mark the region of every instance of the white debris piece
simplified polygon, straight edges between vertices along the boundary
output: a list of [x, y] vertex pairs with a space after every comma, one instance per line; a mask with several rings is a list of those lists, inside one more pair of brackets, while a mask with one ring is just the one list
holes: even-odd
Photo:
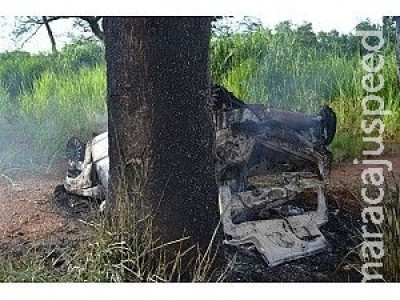
[[[297, 183], [304, 186], [301, 188], [293, 186], [293, 182], [286, 186], [289, 191], [294, 189], [299, 193], [302, 189], [311, 188], [315, 188], [317, 192], [318, 205], [316, 211], [307, 212], [300, 214], [298, 210], [292, 213], [296, 215], [275, 219], [251, 221], [246, 221], [235, 225], [232, 220], [232, 208], [235, 204], [234, 201], [242, 196], [240, 192], [232, 194], [230, 186], [221, 186], [219, 189], [219, 197], [220, 209], [223, 227], [225, 233], [229, 238], [226, 242], [232, 245], [239, 245], [252, 244], [262, 254], [268, 265], [275, 266], [284, 262], [313, 254], [322, 250], [326, 247], [327, 243], [319, 228], [323, 224], [327, 221], [326, 214], [326, 207], [325, 198], [322, 186], [317, 182], [313, 184], [309, 182], [305, 184], [300, 179]], [[267, 198], [263, 201], [270, 202], [271, 208], [274, 205], [278, 206], [291, 200], [287, 198], [276, 201]]]

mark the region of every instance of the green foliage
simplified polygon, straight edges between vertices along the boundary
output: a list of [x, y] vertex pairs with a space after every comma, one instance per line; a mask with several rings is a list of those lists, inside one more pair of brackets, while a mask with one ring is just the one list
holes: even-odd
[[12, 110], [10, 97], [7, 88], [4, 87], [4, 85], [0, 84], [0, 114], [3, 115]]
[[101, 65], [105, 65], [104, 50], [104, 46], [97, 41], [89, 39], [90, 40], [86, 40], [78, 41], [72, 44], [65, 46], [62, 51], [57, 54], [57, 63], [55, 69], [59, 72], [67, 71], [70, 72], [77, 72], [83, 68], [92, 68]]
[[[241, 64], [249, 63], [249, 60], [256, 63], [263, 58], [263, 53], [269, 46], [269, 37], [271, 36], [271, 32], [265, 29], [261, 29], [254, 32], [246, 33], [243, 34], [237, 33], [230, 36], [214, 37], [211, 42], [211, 66], [213, 83], [219, 84], [224, 82], [229, 84], [230, 80], [225, 78], [236, 68], [241, 68]], [[256, 68], [253, 64], [253, 70]], [[237, 80], [241, 78], [233, 78]]]
[[83, 68], [77, 72], [66, 72], [61, 76], [51, 72], [45, 72], [40, 79], [35, 82], [31, 92], [22, 92], [20, 99], [20, 106], [21, 119], [28, 120], [34, 125], [27, 128], [30, 135], [36, 141], [36, 145], [43, 150], [47, 150], [50, 154], [59, 149], [61, 145], [63, 146], [66, 140], [73, 135], [77, 135], [83, 138], [89, 138], [90, 134], [97, 126], [99, 121], [106, 113], [105, 89], [106, 83], [104, 65], [90, 69]]
[[[236, 32], [221, 30], [211, 38], [211, 73], [213, 83], [224, 85], [238, 97], [249, 102], [259, 102], [271, 106], [311, 113], [316, 112], [322, 104], [330, 104], [338, 114], [339, 122], [339, 133], [333, 147], [339, 158], [351, 157], [359, 152], [361, 145], [359, 144], [361, 115], [360, 104], [365, 94], [360, 82], [365, 73], [360, 63], [363, 51], [360, 46], [360, 38], [351, 34], [340, 34], [336, 31], [315, 33], [310, 22], [295, 27], [289, 20], [278, 24], [274, 31], [260, 27], [259, 23], [250, 19], [244, 22], [244, 27]], [[24, 52], [0, 53], [0, 116], [18, 116], [24, 120], [30, 120], [27, 130], [42, 149], [51, 146], [48, 150], [59, 149], [69, 134], [88, 136], [96, 124], [98, 117], [105, 113], [105, 67], [103, 46], [97, 42], [89, 39], [73, 43], [55, 54], [43, 54], [33, 55]], [[385, 137], [391, 140], [399, 140], [400, 122], [399, 87], [397, 83], [393, 22], [390, 18], [386, 18], [383, 27], [386, 44], [383, 53], [385, 60], [385, 66], [381, 73], [385, 79], [385, 86], [379, 94], [385, 101], [386, 107], [393, 110], [393, 114], [385, 117]], [[366, 21], [360, 23], [356, 28], [363, 29], [376, 29], [381, 27]], [[347, 144], [352, 135], [356, 136], [353, 143]]]
[[89, 138], [92, 132], [104, 121], [106, 113], [106, 80], [103, 48], [99, 43], [89, 40], [67, 45], [60, 53], [44, 55], [45, 54], [32, 55], [28, 53], [18, 52], [0, 54], [0, 116], [13, 121], [16, 127], [23, 131], [30, 140], [34, 141], [35, 150], [45, 159], [45, 164], [63, 149], [66, 140], [72, 135], [77, 135], [83, 138]]
[[42, 55], [32, 55], [26, 52], [9, 52], [0, 54], [0, 84], [6, 88], [11, 98], [16, 99], [22, 90], [31, 88], [35, 80], [37, 80], [44, 71], [50, 64], [50, 57]]
[[[339, 160], [360, 155], [363, 147], [360, 126], [362, 118], [361, 99], [367, 95], [361, 84], [362, 77], [367, 74], [360, 63], [365, 52], [361, 47], [360, 36], [340, 34], [336, 31], [314, 33], [309, 22], [296, 27], [288, 20], [277, 25], [274, 32], [264, 29], [216, 37], [212, 40], [211, 55], [212, 77], [214, 82], [222, 84], [244, 101], [262, 103], [270, 106], [310, 113], [315, 113], [323, 103], [332, 106], [337, 113], [339, 121], [338, 135], [332, 146], [335, 154]], [[393, 47], [394, 43], [393, 23], [387, 19], [383, 28], [386, 43], [382, 52], [386, 63], [380, 73], [385, 78], [385, 84], [379, 94], [385, 101], [385, 107], [393, 111], [392, 115], [384, 116], [385, 128], [385, 138], [392, 140], [399, 140], [400, 126], [400, 93], [397, 81], [395, 52]], [[376, 30], [382, 27], [366, 21], [360, 23], [356, 28], [366, 30]]]
[[89, 40], [78, 41], [65, 47], [60, 52], [53, 54], [38, 54], [34, 55], [27, 52], [20, 52], [20, 51], [0, 53], [0, 82], [7, 90], [12, 99], [17, 99], [22, 91], [30, 91], [35, 81], [39, 79], [46, 72], [52, 72], [61, 76], [65, 72], [76, 72], [83, 68], [91, 68], [100, 65], [104, 65], [104, 50], [102, 45], [95, 41]]

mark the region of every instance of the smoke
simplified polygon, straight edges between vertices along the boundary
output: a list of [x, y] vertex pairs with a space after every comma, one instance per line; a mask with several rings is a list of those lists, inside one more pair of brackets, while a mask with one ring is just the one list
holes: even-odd
[[0, 173], [11, 175], [9, 174], [15, 175], [33, 170], [38, 161], [42, 161], [42, 155], [39, 151], [35, 151], [34, 147], [32, 146], [32, 142], [28, 134], [26, 129], [33, 125], [28, 123], [25, 124], [14, 117], [0, 117]]
[[80, 119], [71, 119], [71, 116], [65, 116], [55, 115], [51, 117], [48, 115], [40, 120], [34, 119], [27, 117], [12, 115], [10, 110], [10, 116], [0, 115], [0, 173], [9, 176], [16, 177], [37, 172], [53, 173], [55, 172], [63, 174], [66, 171], [65, 146], [70, 137], [75, 136], [85, 142], [92, 137], [93, 134], [98, 134], [107, 130], [107, 115], [94, 113], [88, 118], [84, 120]]

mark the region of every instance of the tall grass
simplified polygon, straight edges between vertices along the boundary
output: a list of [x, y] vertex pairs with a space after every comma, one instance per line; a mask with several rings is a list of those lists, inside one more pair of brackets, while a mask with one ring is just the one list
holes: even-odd
[[[309, 113], [316, 113], [322, 105], [328, 104], [336, 111], [338, 118], [338, 134], [332, 146], [335, 155], [338, 160], [349, 158], [361, 155], [362, 145], [362, 133], [360, 127], [362, 117], [361, 101], [366, 95], [361, 83], [362, 78], [366, 73], [361, 64], [363, 52], [359, 49], [360, 41], [357, 37], [351, 37], [353, 50], [345, 52], [346, 47], [335, 47], [329, 48], [309, 32], [307, 40], [294, 29], [286, 29], [272, 34], [270, 30], [261, 29], [257, 32], [243, 33], [220, 37], [213, 40], [211, 49], [213, 80], [224, 85], [239, 97], [249, 102], [255, 102], [265, 104], [269, 106]], [[378, 94], [385, 100], [385, 108], [392, 110], [392, 115], [384, 116], [385, 128], [385, 139], [390, 140], [398, 140], [400, 136], [400, 91], [397, 81], [395, 52], [392, 44], [388, 43], [383, 52], [385, 63], [384, 67], [380, 73], [385, 79], [385, 86]]]
[[105, 71], [103, 66], [90, 69], [83, 68], [77, 72], [65, 72], [62, 77], [50, 72], [45, 72], [40, 79], [35, 82], [31, 91], [23, 91], [20, 97], [20, 107], [21, 117], [30, 120], [35, 124], [31, 129], [31, 133], [39, 147], [47, 147], [49, 140], [64, 142], [72, 135], [83, 135], [88, 138], [87, 133], [96, 126], [96, 122], [104, 116], [106, 112], [105, 99]]
[[[339, 121], [338, 135], [332, 146], [337, 158], [344, 159], [360, 154], [361, 142], [360, 122], [361, 118], [360, 102], [365, 95], [361, 85], [361, 77], [366, 74], [361, 65], [360, 39], [353, 36], [343, 36], [325, 33], [316, 36], [308, 26], [294, 28], [285, 22], [276, 32], [262, 28], [255, 31], [213, 36], [211, 43], [211, 68], [213, 82], [224, 85], [236, 95], [249, 102], [258, 102], [271, 106], [311, 113], [315, 113], [322, 104], [329, 104], [337, 112]], [[85, 139], [96, 126], [96, 117], [105, 113], [105, 66], [102, 46], [92, 41], [82, 41], [68, 46], [56, 55], [32, 55], [20, 52], [0, 54], [0, 113], [7, 116], [19, 115], [34, 122], [39, 130], [35, 131], [31, 125], [28, 129], [41, 149], [52, 143], [52, 151], [60, 148], [62, 143], [69, 135], [79, 133]], [[399, 140], [400, 125], [399, 90], [397, 82], [395, 53], [392, 46], [389, 42], [384, 50], [385, 66], [381, 73], [385, 79], [385, 85], [380, 94], [385, 100], [387, 107], [393, 111], [392, 115], [385, 117], [385, 137], [389, 140]]]
[[39, 78], [42, 73], [51, 66], [51, 56], [39, 55], [32, 55], [26, 52], [12, 52], [8, 53], [0, 53], [0, 81], [2, 86], [6, 88], [11, 99], [15, 102], [17, 99], [22, 89], [30, 89], [35, 81]]
[[47, 71], [43, 73], [39, 79], [34, 82], [31, 90], [23, 89], [19, 97], [19, 126], [15, 125], [15, 130], [23, 130], [30, 140], [34, 141], [32, 146], [46, 158], [50, 159], [64, 147], [65, 141], [72, 136], [79, 136], [84, 139], [90, 138], [92, 130], [105, 126], [101, 123], [106, 121], [105, 80], [105, 70], [104, 66], [99, 66], [91, 69], [87, 68], [82, 69], [77, 72], [66, 72], [61, 76], [52, 72]]
[[0, 84], [0, 115], [4, 116], [7, 113], [12, 112], [13, 108], [12, 110], [11, 102], [8, 90], [3, 84]]
[[[0, 140], [4, 144], [3, 139], [8, 140], [13, 137], [23, 140], [22, 144], [29, 147], [29, 151], [22, 151], [21, 147], [10, 147], [12, 151], [30, 155], [32, 160], [41, 164], [48, 164], [63, 151], [66, 140], [72, 135], [77, 135], [84, 139], [90, 138], [92, 131], [100, 127], [104, 128], [104, 122], [106, 122], [106, 102], [105, 96], [106, 90], [105, 67], [103, 51], [103, 46], [88, 39], [67, 46], [57, 54], [41, 54], [35, 55], [22, 52], [0, 53], [0, 117], [11, 123], [13, 127], [7, 126], [0, 128]], [[10, 152], [2, 148], [3, 153]]]

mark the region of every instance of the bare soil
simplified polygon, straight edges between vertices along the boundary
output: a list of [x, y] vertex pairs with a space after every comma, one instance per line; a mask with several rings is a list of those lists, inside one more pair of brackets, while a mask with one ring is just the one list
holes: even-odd
[[12, 254], [12, 252], [23, 252], [40, 243], [46, 243], [52, 241], [58, 241], [72, 240], [83, 234], [80, 230], [80, 225], [77, 219], [73, 218], [55, 204], [53, 194], [54, 188], [62, 182], [62, 178], [54, 175], [44, 174], [37, 174], [21, 178], [14, 180], [6, 175], [0, 173], [0, 255]]

